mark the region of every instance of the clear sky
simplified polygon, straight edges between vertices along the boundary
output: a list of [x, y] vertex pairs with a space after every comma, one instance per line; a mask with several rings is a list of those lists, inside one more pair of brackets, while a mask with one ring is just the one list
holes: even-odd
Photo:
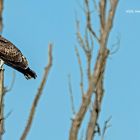
[[[74, 101], [77, 110], [79, 108], [79, 104], [81, 97], [79, 91], [79, 71], [74, 51], [74, 46], [76, 43], [75, 13], [77, 13], [79, 19], [82, 19], [83, 12], [78, 3], [84, 3], [80, 0], [60, 0], [37, 0], [39, 1], [31, 0], [26, 1], [24, 0], [4, 0], [4, 10], [3, 17], [4, 27], [2, 35], [14, 43], [25, 55], [29, 61], [31, 68], [35, 70], [38, 76], [36, 80], [27, 80], [20, 74], [16, 71], [16, 81], [12, 91], [5, 96], [5, 115], [12, 110], [12, 113], [6, 120], [4, 140], [19, 140], [20, 137], [26, 123], [30, 108], [43, 74], [45, 66], [47, 62], [47, 46], [49, 42], [53, 42], [54, 46], [53, 53], [53, 65], [46, 85], [38, 107], [33, 125], [29, 134], [27, 140], [67, 140], [70, 127], [72, 114], [70, 105], [70, 101], [68, 92], [67, 75], [71, 74], [74, 96]], [[102, 128], [104, 122], [109, 116], [113, 116], [111, 121], [112, 127], [107, 132], [105, 140], [125, 140], [140, 139], [139, 130], [140, 132], [140, 110], [139, 112], [140, 98], [140, 76], [139, 74], [140, 70], [139, 53], [140, 49], [139, 47], [140, 41], [139, 37], [140, 13], [128, 13], [127, 10], [140, 10], [140, 1], [136, 0], [120, 0], [115, 18], [114, 25], [108, 45], [110, 47], [115, 41], [118, 35], [120, 38], [120, 49], [116, 54], [109, 56], [105, 77], [105, 95], [103, 100], [102, 109], [100, 117], [100, 123]], [[5, 87], [11, 84], [13, 70], [5, 66]]]

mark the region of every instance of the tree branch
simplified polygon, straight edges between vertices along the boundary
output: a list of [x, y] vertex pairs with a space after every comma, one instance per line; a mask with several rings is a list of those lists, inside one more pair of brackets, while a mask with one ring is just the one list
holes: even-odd
[[10, 92], [13, 88], [15, 82], [15, 78], [16, 76], [15, 75], [15, 71], [13, 71], [12, 79], [11, 83], [9, 87], [4, 87], [4, 92], [3, 90], [4, 94], [4, 95], [8, 92]]
[[4, 91], [3, 93], [4, 87], [4, 69], [2, 68], [0, 68], [0, 140], [2, 140], [2, 136], [4, 132], [4, 118], [3, 120], [4, 116]]
[[35, 112], [40, 98], [43, 92], [44, 87], [46, 83], [49, 72], [52, 65], [52, 44], [50, 44], [49, 47], [49, 53], [48, 51], [49, 58], [48, 63], [45, 69], [44, 75], [43, 77], [40, 85], [34, 100], [32, 104], [32, 105], [28, 119], [26, 126], [20, 139], [21, 140], [25, 140], [31, 128], [32, 123], [35, 116]]
[[83, 75], [83, 71], [82, 64], [79, 52], [77, 48], [75, 48], [75, 51], [77, 58], [79, 66], [80, 74], [81, 79], [80, 82], [80, 87], [82, 95], [84, 94], [84, 90], [83, 86], [84, 88]]
[[[2, 65], [0, 68], [0, 140], [2, 140], [2, 136], [4, 132], [4, 118], [3, 120], [4, 116], [4, 70]], [[0, 0], [0, 32], [2, 32], [3, 25], [2, 20], [3, 6], [3, 0]]]
[[113, 0], [111, 3], [111, 7], [108, 15], [106, 27], [107, 32], [110, 32], [111, 28], [112, 28], [114, 16], [118, 3], [119, 0]]
[[75, 110], [74, 101], [73, 93], [72, 89], [71, 80], [71, 76], [69, 74], [68, 79], [68, 84], [70, 97], [71, 105], [71, 107], [73, 115], [74, 116], [76, 112]]
[[[95, 98], [93, 106], [93, 110], [92, 110], [91, 114], [87, 131], [86, 136], [86, 140], [93, 140], [94, 136], [95, 129], [97, 122], [101, 106], [103, 95], [104, 90], [103, 89], [103, 82], [104, 72], [106, 64], [107, 59], [109, 54], [109, 50], [107, 48], [108, 36], [112, 27], [112, 26], [114, 15], [118, 0], [113, 0], [115, 1], [111, 2], [115, 4], [112, 4], [109, 16], [111, 16], [112, 17], [108, 17], [108, 21], [106, 24], [106, 17], [105, 19], [106, 11], [106, 0], [100, 0], [100, 13], [101, 31], [100, 38], [98, 42], [100, 47], [98, 52], [95, 64], [93, 69], [91, 73], [90, 79], [88, 79], [88, 89], [83, 96], [82, 102], [80, 106], [79, 110], [76, 115], [72, 122], [71, 128], [70, 131], [69, 140], [77, 140], [78, 138], [78, 133], [81, 125], [83, 121], [84, 117], [87, 112], [89, 105], [91, 102], [91, 98], [93, 93], [95, 93]], [[87, 8], [89, 12], [89, 0], [85, 0], [85, 3], [87, 7]], [[86, 14], [86, 17], [87, 23], [90, 23], [89, 14]], [[84, 44], [84, 49], [88, 47]], [[95, 34], [92, 35], [96, 38]], [[85, 41], [82, 40], [82, 43], [83, 42]], [[80, 44], [82, 45], [83, 43]]]
[[3, 0], [0, 0], [0, 32], [2, 32], [3, 26], [2, 18], [3, 8]]
[[[86, 140], [92, 140], [94, 139], [94, 135], [95, 129], [97, 122], [101, 106], [103, 95], [104, 90], [103, 89], [103, 73], [105, 68], [106, 60], [109, 54], [109, 50], [105, 47], [107, 47], [108, 36], [112, 27], [113, 26], [110, 26], [113, 22], [114, 14], [113, 15], [108, 14], [112, 17], [111, 18], [107, 17], [110, 19], [107, 23], [107, 24], [110, 24], [109, 27], [108, 26], [104, 21], [105, 21], [105, 17], [104, 17], [106, 13], [105, 12], [106, 2], [105, 0], [101, 0], [100, 3], [100, 13], [102, 16], [100, 17], [101, 21], [101, 26], [103, 24], [101, 32], [100, 41], [100, 48], [97, 59], [97, 62], [95, 66], [94, 72], [95, 76], [100, 78], [100, 75], [102, 75], [101, 77], [102, 79], [98, 81], [101, 81], [101, 83], [99, 83], [99, 88], [98, 86], [98, 82], [97, 85], [94, 104], [93, 106], [93, 110], [92, 110], [89, 122], [87, 131]], [[115, 13], [115, 11], [116, 7], [113, 7], [114, 9], [111, 8], [113, 12], [114, 13]], [[104, 69], [103, 70], [100, 74], [99, 71], [100, 69]], [[108, 29], [104, 30], [105, 26]], [[114, 4], [112, 4], [116, 6], [118, 5]], [[101, 64], [102, 65], [97, 65], [99, 64]], [[96, 72], [98, 74], [95, 74]], [[97, 80], [96, 77], [95, 80]], [[115, 0], [114, 3], [116, 2]], [[106, 59], [103, 59], [104, 58]]]
[[95, 32], [91, 23], [91, 14], [89, 6], [89, 0], [85, 0], [86, 12], [86, 17], [87, 27], [91, 33], [95, 38], [99, 43], [99, 39]]
[[89, 81], [89, 86], [87, 91], [86, 94], [83, 95], [83, 99], [79, 110], [74, 119], [72, 123], [72, 126], [71, 127], [69, 140], [77, 140], [78, 130], [79, 132], [79, 127], [80, 127], [84, 117], [86, 113], [91, 100], [92, 93], [95, 92], [96, 88], [96, 86], [100, 77], [100, 76], [103, 72], [104, 70], [104, 66], [106, 62], [106, 58], [107, 58], [109, 52], [107, 51], [109, 50], [105, 50], [104, 54], [100, 55], [102, 54], [99, 55], [98, 60], [96, 63], [95, 70], [94, 74], [90, 82]]
[[[101, 68], [102, 70], [100, 76], [99, 74], [99, 78], [96, 88], [97, 86], [95, 93], [95, 98], [93, 106], [93, 110], [91, 112], [90, 119], [88, 125], [86, 136], [86, 140], [93, 140], [94, 138], [95, 130], [97, 122], [97, 121], [99, 114], [101, 106], [103, 96], [104, 92], [103, 85], [103, 79], [104, 73], [106, 62], [109, 52], [106, 51], [106, 53], [104, 57], [104, 62], [102, 64], [102, 68]], [[100, 59], [96, 60], [99, 61], [99, 60]]]
[[108, 128], [112, 126], [109, 124], [109, 123], [111, 119], [111, 117], [105, 121], [102, 134], [101, 136], [101, 140], [104, 140], [105, 134]]
[[106, 20], [106, 16], [105, 18], [106, 14], [106, 2], [107, 4], [106, 0], [100, 0], [100, 19], [101, 29], [101, 33], [103, 29], [104, 31]]

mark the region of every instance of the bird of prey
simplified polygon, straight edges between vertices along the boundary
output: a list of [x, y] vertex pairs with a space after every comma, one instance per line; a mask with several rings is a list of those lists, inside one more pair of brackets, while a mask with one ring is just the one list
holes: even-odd
[[1, 67], [2, 69], [2, 65], [5, 64], [9, 66], [23, 74], [25, 74], [23, 75], [27, 78], [26, 79], [34, 78], [34, 80], [37, 76], [35, 72], [29, 68], [27, 59], [24, 56], [18, 48], [12, 43], [0, 35], [0, 53]]

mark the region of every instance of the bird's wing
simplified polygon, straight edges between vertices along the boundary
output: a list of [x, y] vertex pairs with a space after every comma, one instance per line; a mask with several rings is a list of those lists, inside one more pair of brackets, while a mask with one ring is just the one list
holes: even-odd
[[0, 59], [1, 59], [8, 65], [14, 65], [21, 68], [25, 68], [24, 69], [28, 67], [28, 63], [26, 59], [18, 48], [16, 48], [16, 46], [12, 44], [12, 43], [1, 36], [0, 37]]

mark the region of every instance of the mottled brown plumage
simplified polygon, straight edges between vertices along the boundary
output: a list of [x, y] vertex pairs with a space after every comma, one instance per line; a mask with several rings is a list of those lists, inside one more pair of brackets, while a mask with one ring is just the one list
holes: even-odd
[[29, 68], [28, 66], [28, 62], [26, 58], [25, 58], [21, 52], [16, 46], [6, 39], [1, 36], [0, 37], [0, 59], [4, 61], [5, 64], [11, 67], [24, 74], [27, 79], [34, 78], [36, 78], [36, 73]]

